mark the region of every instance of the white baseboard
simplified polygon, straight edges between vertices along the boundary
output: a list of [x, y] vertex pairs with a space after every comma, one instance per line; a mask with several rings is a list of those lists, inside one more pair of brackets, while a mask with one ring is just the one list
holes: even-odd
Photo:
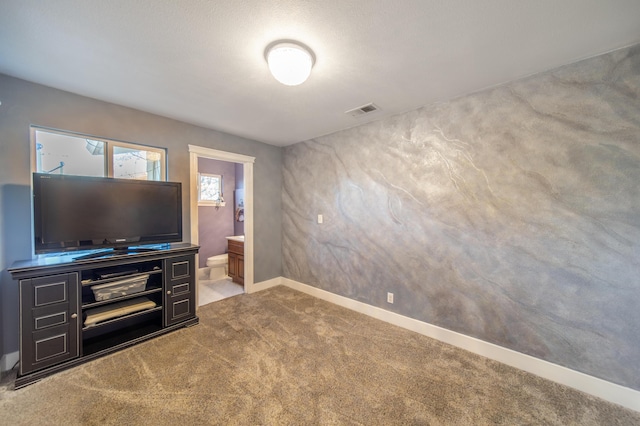
[[272, 279], [256, 283], [250, 286], [245, 286], [245, 291], [248, 293], [252, 293], [263, 290], [280, 285], [282, 285], [282, 277], [277, 277]]
[[610, 382], [549, 362], [490, 343], [449, 330], [341, 296], [284, 277], [280, 277], [259, 284], [269, 284], [262, 289], [275, 286], [275, 282], [318, 298], [392, 324], [421, 334], [485, 357], [567, 386], [608, 401], [625, 407], [640, 412], [640, 391], [629, 388]]
[[7, 354], [3, 354], [0, 360], [0, 371], [4, 373], [5, 372], [11, 370], [16, 364], [19, 360], [19, 351], [17, 351]]

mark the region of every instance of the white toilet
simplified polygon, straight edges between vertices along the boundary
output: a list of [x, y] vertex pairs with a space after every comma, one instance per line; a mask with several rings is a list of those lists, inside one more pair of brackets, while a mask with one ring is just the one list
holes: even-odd
[[228, 266], [228, 258], [227, 254], [221, 254], [223, 255], [218, 255], [207, 258], [206, 266], [210, 268], [209, 277], [210, 280], [217, 280], [225, 278], [228, 274], [227, 270]]

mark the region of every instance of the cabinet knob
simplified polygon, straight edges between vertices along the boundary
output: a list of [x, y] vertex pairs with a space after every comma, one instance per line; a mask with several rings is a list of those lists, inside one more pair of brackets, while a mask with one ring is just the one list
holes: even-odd
[[78, 313], [73, 313], [71, 316], [72, 319], [76, 319], [78, 315], [76, 314]]
[[167, 294], [170, 295], [171, 293], [170, 289], [169, 291], [168, 289]]

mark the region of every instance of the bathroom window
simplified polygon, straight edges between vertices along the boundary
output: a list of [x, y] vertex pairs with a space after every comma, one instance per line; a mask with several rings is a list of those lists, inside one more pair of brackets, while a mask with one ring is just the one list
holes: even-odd
[[31, 137], [35, 155], [33, 170], [39, 173], [108, 177], [145, 180], [166, 180], [166, 149], [152, 147], [125, 142], [99, 138], [91, 136], [31, 126]]
[[205, 206], [214, 206], [219, 207], [225, 205], [222, 189], [222, 176], [213, 174], [203, 173], [198, 173], [198, 204]]

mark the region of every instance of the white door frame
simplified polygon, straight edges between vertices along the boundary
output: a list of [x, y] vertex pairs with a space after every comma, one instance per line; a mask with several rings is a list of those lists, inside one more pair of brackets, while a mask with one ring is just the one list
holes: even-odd
[[[205, 158], [242, 164], [245, 189], [244, 212], [244, 233], [245, 237], [244, 248], [244, 290], [247, 294], [253, 292], [254, 276], [253, 225], [254, 221], [253, 210], [253, 165], [255, 161], [255, 157], [246, 156], [241, 154], [232, 153], [193, 145], [188, 145], [190, 156], [190, 206], [191, 244], [198, 244], [198, 196], [197, 192], [198, 166], [198, 158]], [[198, 261], [195, 266], [198, 267]]]

